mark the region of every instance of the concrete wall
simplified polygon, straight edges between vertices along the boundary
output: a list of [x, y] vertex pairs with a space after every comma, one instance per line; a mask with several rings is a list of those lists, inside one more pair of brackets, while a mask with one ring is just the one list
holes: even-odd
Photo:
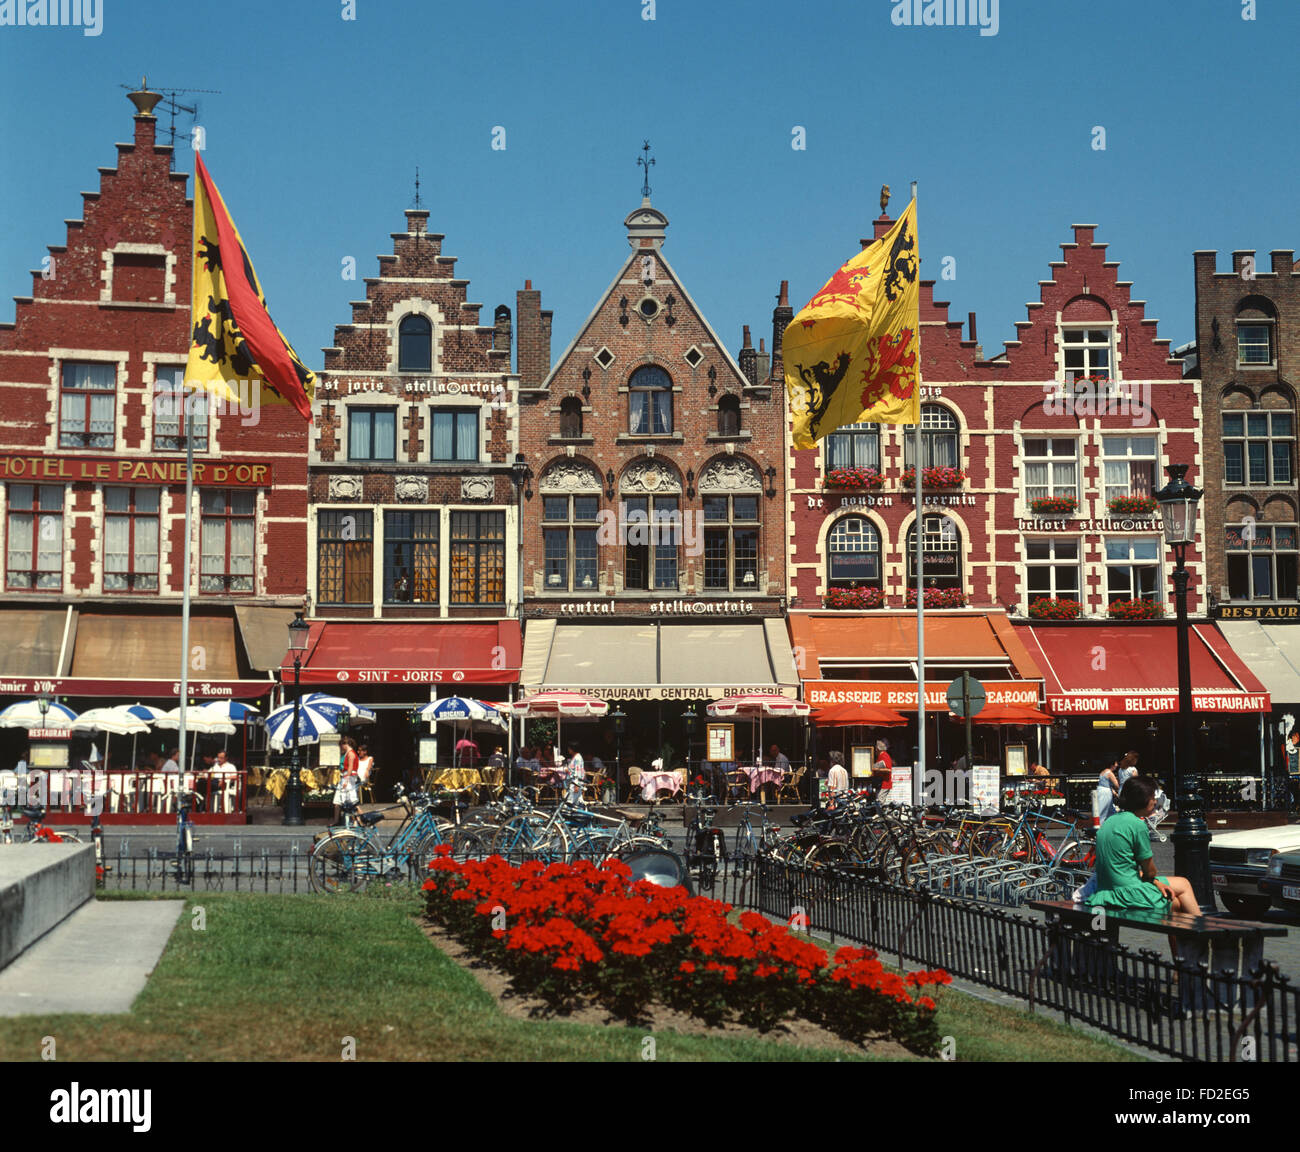
[[4, 967], [19, 954], [92, 897], [95, 889], [94, 846], [87, 844], [0, 845], [0, 968]]

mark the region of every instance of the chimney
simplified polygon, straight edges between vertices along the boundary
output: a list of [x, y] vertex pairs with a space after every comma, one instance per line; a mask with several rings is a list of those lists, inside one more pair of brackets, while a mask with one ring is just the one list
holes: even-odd
[[751, 335], [749, 325], [744, 325], [743, 331], [742, 347], [737, 360], [742, 373], [751, 385], [757, 385], [761, 378], [757, 373], [757, 354], [752, 345]]
[[517, 306], [516, 371], [520, 378], [520, 389], [539, 388], [549, 374], [550, 360], [550, 333], [552, 312], [542, 312], [540, 305], [541, 292], [532, 288], [531, 280], [526, 280], [524, 289], [517, 293]]
[[405, 213], [408, 233], [427, 233], [427, 222], [430, 210], [424, 209], [406, 209]]
[[493, 350], [509, 352], [511, 348], [512, 338], [512, 314], [507, 305], [500, 305], [495, 309], [494, 318]]
[[163, 99], [162, 94], [148, 91], [146, 78], [142, 77], [141, 89], [128, 93], [128, 98], [137, 109], [134, 119], [134, 139], [136, 147], [152, 147], [155, 143], [156, 119], [152, 110]]
[[757, 359], [757, 379], [761, 382], [765, 382], [769, 381], [771, 368], [769, 357], [765, 349], [765, 341], [760, 337]]
[[773, 313], [773, 330], [771, 360], [771, 378], [784, 379], [784, 372], [782, 356], [782, 344], [784, 332], [794, 318], [794, 312], [788, 301], [788, 281], [782, 280], [777, 305]]
[[977, 342], [976, 313], [972, 311], [968, 313], [968, 340], [971, 342]]

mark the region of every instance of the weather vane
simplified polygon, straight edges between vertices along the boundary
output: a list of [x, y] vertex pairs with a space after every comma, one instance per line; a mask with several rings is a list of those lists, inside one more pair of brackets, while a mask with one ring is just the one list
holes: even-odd
[[415, 196], [412, 204], [412, 208], [417, 210], [423, 208], [423, 205], [420, 193], [420, 186], [419, 169], [417, 165], [415, 172]]
[[651, 191], [648, 178], [650, 165], [651, 167], [657, 162], [652, 158], [650, 158], [650, 142], [645, 140], [643, 146], [644, 157], [637, 157], [637, 164], [645, 169], [645, 177], [642, 188], [642, 194], [644, 198], [649, 198]]

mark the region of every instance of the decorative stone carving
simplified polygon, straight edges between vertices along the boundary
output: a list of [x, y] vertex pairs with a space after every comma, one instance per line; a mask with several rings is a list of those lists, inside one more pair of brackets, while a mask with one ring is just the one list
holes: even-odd
[[394, 484], [395, 498], [399, 501], [408, 502], [428, 502], [428, 477], [411, 475], [403, 476], [398, 475], [395, 479]]
[[539, 490], [551, 492], [600, 492], [601, 486], [599, 478], [590, 466], [577, 460], [563, 459], [554, 462], [546, 468], [539, 480]]
[[702, 492], [762, 492], [762, 482], [757, 468], [749, 461], [743, 458], [734, 456], [715, 460], [704, 469], [698, 484], [698, 489]]
[[461, 498], [465, 500], [477, 500], [490, 499], [493, 493], [493, 482], [491, 477], [483, 475], [470, 475], [461, 477]]
[[681, 484], [674, 472], [664, 465], [647, 459], [633, 461], [623, 474], [620, 487], [624, 493], [676, 493], [681, 491]]
[[362, 497], [363, 489], [363, 478], [359, 475], [347, 474], [329, 476], [329, 499], [334, 500], [357, 500]]

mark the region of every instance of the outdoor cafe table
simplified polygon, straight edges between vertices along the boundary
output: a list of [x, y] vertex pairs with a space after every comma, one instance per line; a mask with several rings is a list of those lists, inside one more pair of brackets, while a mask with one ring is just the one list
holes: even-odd
[[[339, 777], [339, 768], [316, 769], [300, 768], [300, 777], [304, 791], [309, 792], [337, 785]], [[268, 776], [266, 787], [277, 803], [280, 802], [288, 784], [290, 770], [279, 767]]]
[[680, 788], [680, 782], [676, 772], [642, 772], [640, 779], [641, 781], [643, 799], [647, 801], [654, 801], [661, 789], [666, 789], [675, 794]]
[[737, 771], [747, 777], [751, 794], [759, 791], [762, 786], [770, 783], [775, 784], [779, 787], [783, 781], [783, 773], [776, 768], [760, 766], [740, 766]]
[[441, 788], [452, 791], [478, 787], [484, 782], [482, 773], [479, 769], [471, 768], [447, 768], [435, 772], [431, 778], [432, 783]]

